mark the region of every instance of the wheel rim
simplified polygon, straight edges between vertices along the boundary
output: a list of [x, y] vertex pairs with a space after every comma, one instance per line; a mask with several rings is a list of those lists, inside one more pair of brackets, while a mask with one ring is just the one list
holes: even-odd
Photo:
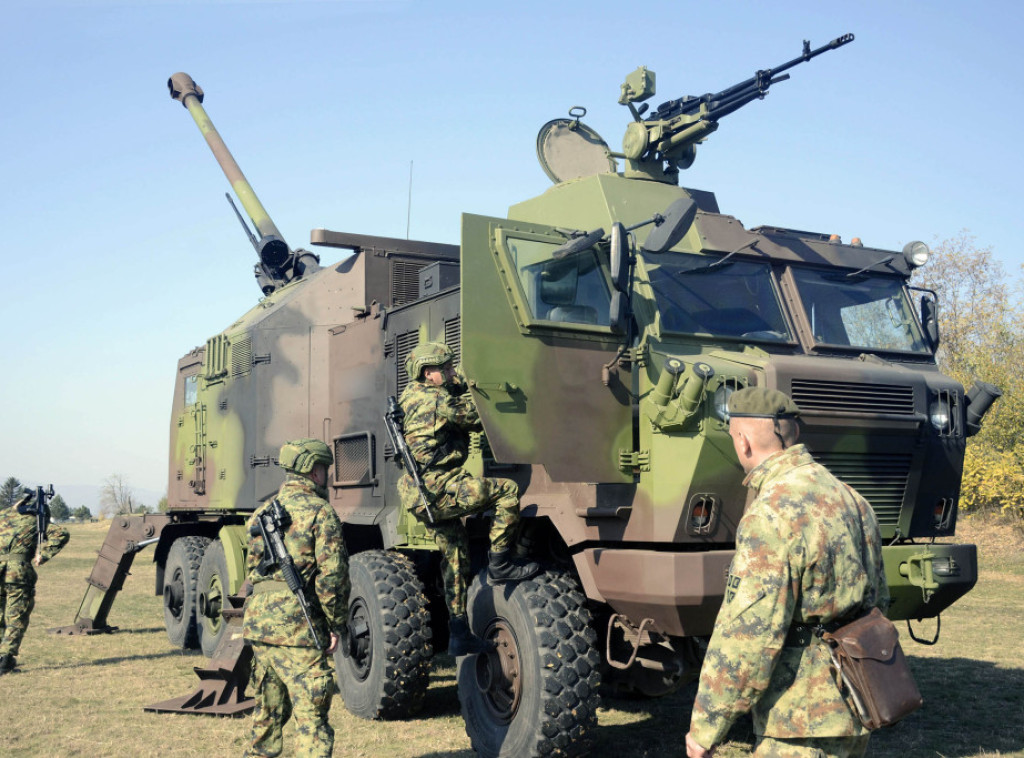
[[365, 681], [371, 669], [373, 645], [370, 630], [368, 609], [363, 598], [356, 598], [350, 609], [349, 620], [349, 627], [353, 636], [352, 654], [350, 659], [356, 678], [361, 681]]
[[489, 653], [476, 656], [475, 666], [476, 684], [482, 696], [482, 700], [492, 717], [503, 723], [510, 723], [514, 718], [519, 706], [522, 694], [522, 670], [518, 644], [510, 626], [504, 619], [494, 619], [488, 627], [484, 637], [495, 644], [495, 649]]
[[183, 614], [184, 600], [184, 584], [181, 570], [176, 570], [173, 575], [170, 582], [166, 582], [164, 588], [164, 603], [165, 607], [175, 619], [181, 619]]
[[221, 612], [223, 604], [223, 588], [219, 574], [214, 574], [210, 579], [209, 584], [204, 593], [200, 594], [198, 605], [200, 613], [204, 618], [206, 627], [214, 634], [219, 632], [221, 625]]

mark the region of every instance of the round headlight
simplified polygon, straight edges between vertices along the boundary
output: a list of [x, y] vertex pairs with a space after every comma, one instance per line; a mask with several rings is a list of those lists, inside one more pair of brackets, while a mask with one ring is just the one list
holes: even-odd
[[715, 390], [713, 398], [712, 410], [712, 414], [722, 422], [729, 422], [729, 415], [727, 406], [729, 398], [734, 391], [734, 387], [727, 385], [722, 385]]
[[948, 402], [941, 400], [936, 400], [931, 405], [929, 411], [930, 422], [936, 430], [941, 431], [948, 429], [950, 422], [950, 410]]
[[903, 253], [906, 262], [912, 268], [916, 268], [924, 265], [928, 260], [930, 255], [930, 251], [927, 245], [920, 241], [913, 241], [904, 246]]

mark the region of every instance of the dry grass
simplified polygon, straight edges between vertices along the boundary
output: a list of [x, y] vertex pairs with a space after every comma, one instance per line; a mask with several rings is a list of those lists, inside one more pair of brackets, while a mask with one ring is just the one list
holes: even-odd
[[[0, 756], [237, 756], [247, 743], [248, 720], [144, 713], [144, 705], [194, 690], [193, 666], [204, 665], [203, 657], [171, 650], [163, 630], [160, 599], [152, 594], [155, 579], [151, 553], [141, 553], [109, 620], [122, 628], [117, 634], [74, 638], [47, 636], [45, 628], [72, 622], [106, 525], [72, 525], [72, 541], [61, 555], [41, 570], [36, 610], [19, 659], [19, 671], [0, 678]], [[925, 708], [895, 727], [876, 734], [869, 754], [902, 758], [1024, 756], [1024, 669], [1019, 658], [1024, 648], [1024, 534], [1018, 525], [986, 516], [962, 520], [959, 540], [977, 542], [981, 552], [981, 579], [977, 587], [944, 616], [941, 643], [929, 648], [907, 641], [906, 648], [926, 700]], [[349, 715], [337, 698], [330, 717], [337, 733], [335, 755], [397, 758], [423, 756], [466, 758], [472, 755], [459, 712], [451, 659], [441, 658], [433, 674], [424, 712], [419, 718], [397, 723], [364, 722]], [[657, 701], [606, 700], [600, 715], [594, 755], [622, 754], [634, 758], [681, 755], [693, 696], [693, 687]], [[748, 722], [739, 723], [717, 755], [726, 758], [750, 755], [752, 739]]]

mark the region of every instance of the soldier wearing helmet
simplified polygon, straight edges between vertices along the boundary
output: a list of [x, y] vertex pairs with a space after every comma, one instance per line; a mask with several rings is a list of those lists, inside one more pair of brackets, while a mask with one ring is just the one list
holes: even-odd
[[863, 497], [814, 461], [806, 446], [797, 444], [799, 409], [790, 397], [777, 390], [755, 387], [735, 391], [728, 400], [729, 430], [740, 465], [746, 473], [745, 483], [755, 494], [737, 528], [735, 553], [727, 578], [725, 596], [703, 664], [686, 743], [687, 758], [709, 757], [741, 714], [752, 712], [757, 742], [754, 756], [863, 756], [870, 734], [858, 719], [832, 674], [827, 646], [814, 631], [821, 628], [829, 632], [878, 606], [884, 611], [890, 599], [882, 563], [880, 531], [873, 509]]
[[[349, 591], [348, 557], [343, 539], [340, 518], [326, 500], [328, 468], [334, 461], [330, 448], [320, 440], [305, 438], [284, 443], [279, 454], [279, 465], [288, 472], [276, 499], [287, 515], [288, 528], [282, 532], [284, 544], [304, 585], [311, 607], [311, 618], [320, 640], [331, 640], [326, 650], [318, 650], [297, 598], [288, 587], [279, 568], [261, 574], [259, 567], [265, 549], [258, 528], [250, 540], [247, 562], [248, 578], [254, 589], [246, 603], [243, 624], [245, 640], [251, 644], [254, 655], [252, 682], [257, 705], [253, 717], [250, 746], [246, 756], [278, 756], [283, 749], [282, 727], [294, 714], [296, 729], [291, 753], [313, 756], [331, 756], [333, 749], [334, 732], [327, 719], [335, 686], [329, 657], [341, 643], [347, 647]], [[249, 521], [250, 528], [261, 511], [269, 507], [270, 501], [260, 506]]]
[[517, 484], [507, 479], [475, 476], [462, 467], [468, 455], [469, 432], [481, 429], [479, 416], [469, 393], [453, 367], [453, 353], [446, 344], [430, 342], [414, 347], [404, 364], [410, 381], [399, 399], [404, 415], [404, 437], [420, 468], [421, 477], [432, 498], [433, 524], [428, 523], [416, 488], [408, 474], [399, 479], [399, 490], [404, 504], [431, 529], [442, 555], [445, 593], [450, 619], [449, 655], [457, 656], [486, 652], [491, 646], [471, 633], [466, 616], [466, 593], [469, 575], [468, 535], [461, 518], [494, 509], [490, 530], [489, 578], [495, 584], [526, 579], [539, 571], [538, 564], [515, 561], [512, 554], [520, 517]]
[[47, 531], [47, 540], [41, 545], [38, 541], [36, 510], [41, 504], [31, 502], [32, 490], [26, 489], [25, 496], [19, 502], [0, 507], [0, 676], [15, 669], [20, 645], [27, 630], [31, 613], [35, 605], [36, 568], [55, 556], [69, 540], [69, 532], [59, 525], [51, 524]]

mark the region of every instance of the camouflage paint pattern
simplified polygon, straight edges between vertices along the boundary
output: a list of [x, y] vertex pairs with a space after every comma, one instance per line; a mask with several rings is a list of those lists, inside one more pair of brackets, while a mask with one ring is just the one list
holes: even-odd
[[[420, 466], [423, 483], [432, 496], [433, 524], [427, 524], [441, 553], [445, 598], [451, 616], [465, 616], [470, 571], [468, 534], [461, 518], [494, 510], [489, 533], [491, 551], [504, 552], [513, 548], [520, 517], [517, 485], [508, 479], [475, 476], [464, 468], [469, 448], [469, 432], [479, 428], [479, 417], [472, 399], [465, 386], [457, 382], [451, 388], [414, 380], [407, 385], [399, 401], [405, 415], [403, 430], [412, 455]], [[404, 506], [426, 523], [426, 515], [411, 477], [405, 473], [397, 484]]]
[[[586, 593], [634, 619], [652, 618], [656, 629], [672, 635], [708, 634], [725, 586], [716, 568], [731, 559], [730, 544], [747, 502], [725, 422], [712, 412], [715, 391], [754, 385], [772, 387], [793, 395], [798, 386], [816, 402], [812, 413], [805, 417], [805, 438], [816, 456], [868, 493], [886, 537], [951, 535], [956, 513], [939, 525], [934, 516], [937, 505], [957, 500], [964, 448], [963, 433], [936, 434], [926, 420], [935, 396], [963, 397], [960, 385], [916, 358], [910, 372], [905, 363], [834, 356], [815, 342], [799, 294], [784, 267], [806, 264], [862, 269], [884, 257], [880, 251], [837, 244], [822, 236], [764, 228], [748, 231], [734, 218], [720, 214], [713, 194], [603, 173], [563, 183], [510, 209], [508, 220], [464, 215], [462, 312], [464, 365], [496, 461], [534, 463], [528, 474], [518, 478], [524, 510], [549, 518], [568, 546], [586, 542], [602, 545], [573, 554]], [[554, 228], [609, 229], [613, 221], [636, 225], [687, 195], [698, 203], [696, 222], [669, 253], [637, 255], [633, 300], [640, 333], [635, 345], [602, 382], [602, 366], [610, 361], [622, 339], [600, 324], [556, 323], [531, 312], [537, 301], [518, 276], [519, 246], [550, 240], [551, 250], [566, 238]], [[690, 336], [666, 329], [654, 277], [680, 253], [707, 255], [709, 263], [749, 246], [755, 258], [775, 267], [777, 305], [784, 313], [792, 347], [779, 348], [704, 334]], [[932, 555], [932, 560], [956, 559], [964, 571], [941, 579], [930, 600], [897, 571], [890, 572], [895, 601], [889, 613], [895, 618], [930, 617], [970, 589], [976, 580], [970, 546], [946, 545]], [[654, 389], [668, 360], [680, 360], [688, 371], [698, 360], [714, 369], [691, 415], [670, 423], [684, 377], [676, 385], [666, 408], [654, 405]], [[853, 398], [870, 386], [902, 391], [910, 401], [899, 408]], [[702, 550], [680, 554], [633, 549], [631, 543], [698, 544]], [[708, 527], [695, 529], [693, 513], [704, 502], [712, 513]], [[910, 272], [900, 255], [891, 255], [889, 269], [904, 277]], [[653, 225], [636, 231], [639, 246]], [[629, 413], [631, 396], [638, 421]], [[611, 485], [632, 480], [632, 488]]]
[[[32, 561], [37, 553], [37, 535], [36, 516], [32, 514], [21, 514], [13, 506], [0, 510], [0, 654], [17, 655], [23, 638], [27, 630], [34, 602], [37, 573]], [[39, 551], [40, 565], [51, 559], [65, 546], [69, 539], [69, 531], [56, 524], [49, 524], [47, 531], [47, 540]]]
[[888, 591], [882, 559], [882, 542], [875, 515], [868, 502], [815, 462], [804, 445], [794, 445], [767, 458], [743, 480], [756, 495], [738, 528], [736, 553], [728, 575], [726, 595], [704, 661], [690, 729], [695, 739], [706, 748], [721, 743], [733, 722], [743, 713], [752, 712], [756, 734], [788, 739], [816, 737], [858, 737], [867, 733], [844, 698], [832, 672], [827, 646], [816, 640], [805, 646], [785, 646], [791, 625], [827, 623], [853, 617], [877, 605], [884, 611], [888, 605]]

